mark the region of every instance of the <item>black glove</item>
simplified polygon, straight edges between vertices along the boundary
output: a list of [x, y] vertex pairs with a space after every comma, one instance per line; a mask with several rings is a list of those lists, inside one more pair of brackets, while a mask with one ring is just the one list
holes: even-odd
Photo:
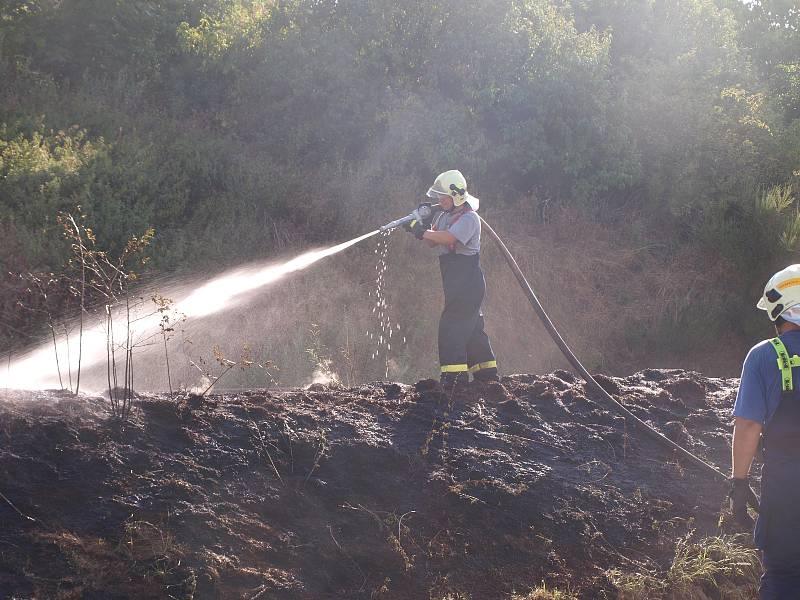
[[753, 490], [750, 486], [747, 479], [732, 478], [729, 480], [731, 485], [729, 495], [730, 505], [731, 511], [736, 521], [741, 525], [745, 527], [752, 528], [754, 524], [752, 517], [749, 514], [747, 509], [748, 505], [758, 512], [759, 510], [759, 502]]
[[417, 239], [422, 240], [425, 232], [427, 228], [421, 221], [417, 220], [413, 220], [406, 223], [403, 226], [405, 230], [413, 234]]
[[439, 205], [428, 202], [424, 202], [419, 205], [418, 210], [424, 207], [430, 208], [430, 213], [428, 217], [421, 220], [426, 229], [430, 229], [433, 220], [436, 213], [441, 211]]

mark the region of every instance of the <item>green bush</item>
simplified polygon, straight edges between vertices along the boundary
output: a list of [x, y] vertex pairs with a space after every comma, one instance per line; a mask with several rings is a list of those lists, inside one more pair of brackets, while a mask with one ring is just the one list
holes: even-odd
[[[495, 0], [400, 3], [386, 0], [272, 2], [267, 0], [65, 1], [19, 0], [0, 5], [0, 232], [0, 265], [4, 272], [26, 270], [58, 271], [65, 258], [65, 245], [52, 227], [56, 212], [81, 206], [101, 245], [112, 250], [132, 234], [154, 226], [153, 267], [161, 271], [209, 270], [357, 235], [413, 207], [436, 172], [459, 166], [487, 207], [516, 211], [522, 247], [561, 210], [577, 210], [642, 249], [643, 264], [703, 264], [707, 289], [717, 289], [718, 307], [709, 312], [705, 292], [675, 300], [673, 292], [650, 329], [683, 355], [697, 344], [697, 323], [712, 323], [717, 334], [732, 329], [743, 345], [759, 333], [751, 303], [770, 273], [795, 259], [800, 226], [792, 196], [800, 180], [800, 124], [796, 16], [779, 1], [748, 5], [709, 0], [652, 3], [639, 0]], [[632, 324], [605, 344], [652, 344]], [[610, 294], [601, 309], [612, 312], [618, 295]]]

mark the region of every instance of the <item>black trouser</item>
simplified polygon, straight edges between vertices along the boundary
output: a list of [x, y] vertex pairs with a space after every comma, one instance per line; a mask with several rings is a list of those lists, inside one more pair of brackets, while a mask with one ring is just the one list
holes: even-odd
[[440, 266], [444, 288], [445, 304], [440, 320], [438, 337], [439, 357], [442, 373], [464, 373], [472, 371], [476, 379], [495, 377], [497, 373], [495, 357], [488, 337], [484, 331], [484, 320], [481, 308], [486, 288], [484, 276], [480, 266], [479, 255], [463, 255], [451, 253], [440, 256]]
[[800, 449], [797, 444], [800, 437], [800, 392], [784, 392], [780, 403], [765, 432], [764, 439], [764, 464], [762, 469], [760, 509], [754, 535], [756, 546], [763, 551], [762, 559], [764, 570], [761, 582], [760, 596], [762, 600], [783, 600], [800, 597], [800, 466]]

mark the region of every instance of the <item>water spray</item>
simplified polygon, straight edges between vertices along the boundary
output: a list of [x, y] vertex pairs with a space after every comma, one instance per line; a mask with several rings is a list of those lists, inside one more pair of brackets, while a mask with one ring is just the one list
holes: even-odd
[[[271, 263], [235, 269], [203, 282], [189, 290], [184, 287], [164, 292], [177, 300], [171, 309], [188, 319], [205, 317], [231, 308], [251, 297], [251, 293], [288, 275], [305, 269], [325, 258], [343, 251], [379, 233], [378, 229], [351, 240], [323, 249], [309, 251], [280, 264]], [[53, 349], [50, 344], [45, 344], [11, 361], [4, 373], [0, 370], [0, 388], [29, 389], [57, 388], [59, 381], [51, 366]], [[102, 364], [107, 360], [107, 333], [103, 324], [85, 329], [83, 333], [83, 349], [82, 366], [85, 371]], [[136, 331], [131, 333], [133, 338], [142, 339], [157, 333], [162, 314], [156, 312], [135, 316]], [[58, 339], [56, 353], [66, 353], [64, 339]], [[117, 322], [122, 323], [125, 319], [119, 318]]]
[[383, 375], [388, 380], [391, 361], [389, 357], [392, 350], [393, 336], [396, 347], [400, 345], [400, 338], [402, 338], [402, 346], [406, 343], [405, 337], [400, 334], [400, 324], [392, 321], [391, 316], [390, 305], [387, 301], [387, 292], [386, 288], [388, 263], [387, 258], [389, 247], [389, 237], [392, 231], [388, 229], [380, 234], [377, 246], [375, 250], [376, 260], [375, 268], [376, 272], [375, 289], [367, 294], [371, 299], [374, 295], [374, 305], [371, 309], [379, 329], [374, 333], [367, 329], [366, 336], [376, 345], [371, 354], [371, 360], [383, 359], [384, 368]]

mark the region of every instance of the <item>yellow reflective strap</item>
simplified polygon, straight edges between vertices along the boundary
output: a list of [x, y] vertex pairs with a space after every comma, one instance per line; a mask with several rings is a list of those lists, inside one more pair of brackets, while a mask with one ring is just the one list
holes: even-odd
[[782, 391], [792, 391], [793, 387], [792, 366], [800, 366], [800, 359], [797, 355], [790, 357], [785, 346], [778, 336], [777, 337], [770, 340], [777, 354], [777, 361], [778, 367], [781, 372]]
[[469, 368], [469, 371], [473, 373], [482, 370], [492, 368], [497, 368], [497, 360], [492, 360], [488, 361], [474, 365]]
[[441, 365], [441, 373], [458, 372], [467, 372], [469, 369], [467, 364], [455, 364], [451, 365]]

